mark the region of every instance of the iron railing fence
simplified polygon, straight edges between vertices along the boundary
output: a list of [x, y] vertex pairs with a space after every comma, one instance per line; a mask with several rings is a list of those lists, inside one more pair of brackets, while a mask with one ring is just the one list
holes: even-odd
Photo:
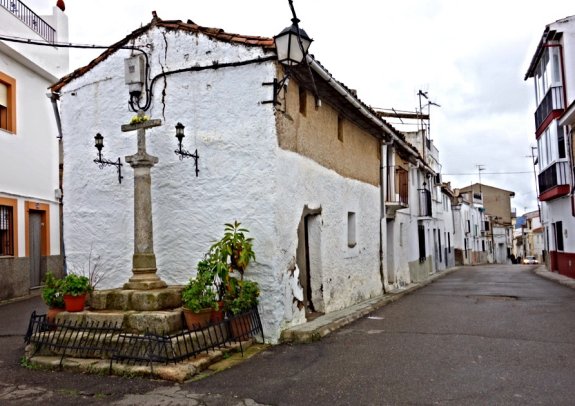
[[65, 356], [81, 358], [93, 358], [110, 359], [110, 373], [113, 361], [130, 364], [145, 364], [153, 368], [154, 363], [177, 363], [237, 342], [243, 355], [242, 342], [252, 337], [261, 336], [261, 340], [264, 341], [263, 329], [257, 306], [249, 311], [236, 316], [229, 316], [204, 328], [198, 326], [173, 334], [166, 334], [154, 332], [147, 332], [143, 334], [133, 334], [123, 331], [121, 324], [115, 323], [90, 321], [92, 322], [59, 320], [54, 322], [47, 319], [46, 315], [32, 313], [25, 339], [25, 343], [36, 345], [32, 356], [41, 351], [47, 351], [61, 356], [60, 361], [61, 366]]
[[18, 0], [0, 0], [0, 5], [11, 13], [23, 22], [30, 28], [47, 41], [53, 43], [55, 40], [55, 29], [23, 3]]

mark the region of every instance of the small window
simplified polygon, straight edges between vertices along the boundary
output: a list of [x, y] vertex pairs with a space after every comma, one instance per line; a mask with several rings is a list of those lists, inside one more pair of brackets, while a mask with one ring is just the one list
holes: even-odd
[[352, 248], [356, 246], [357, 242], [356, 241], [356, 216], [355, 212], [348, 212], [348, 247]]
[[338, 133], [338, 140], [341, 142], [343, 142], [343, 136], [344, 138], [343, 129], [343, 125], [344, 121], [343, 117], [339, 116], [338, 117], [338, 123], [337, 121], [338, 127], [337, 129]]
[[14, 133], [16, 132], [16, 103], [15, 99], [16, 93], [16, 80], [0, 72], [0, 129]]
[[562, 221], [557, 221], [559, 222], [554, 223], [555, 232], [556, 236], [556, 250], [559, 251], [563, 251], [564, 249], [563, 230], [562, 225]]
[[307, 94], [305, 88], [301, 87], [299, 87], [299, 110], [302, 115], [306, 116], [307, 110]]
[[0, 256], [14, 256], [14, 218], [13, 207], [9, 206], [0, 205]]

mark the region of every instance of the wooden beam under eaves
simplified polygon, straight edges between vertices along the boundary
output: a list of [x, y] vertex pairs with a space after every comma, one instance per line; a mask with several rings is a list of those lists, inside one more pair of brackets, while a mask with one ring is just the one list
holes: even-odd
[[400, 112], [388, 112], [380, 111], [376, 110], [376, 113], [381, 117], [390, 117], [406, 119], [429, 119], [429, 114], [410, 113], [404, 112], [398, 113]]

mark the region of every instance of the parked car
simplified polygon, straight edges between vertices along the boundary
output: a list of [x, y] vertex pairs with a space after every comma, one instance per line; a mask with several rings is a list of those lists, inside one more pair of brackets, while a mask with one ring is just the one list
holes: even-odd
[[523, 259], [522, 263], [525, 264], [539, 264], [539, 263], [535, 256], [527, 256]]

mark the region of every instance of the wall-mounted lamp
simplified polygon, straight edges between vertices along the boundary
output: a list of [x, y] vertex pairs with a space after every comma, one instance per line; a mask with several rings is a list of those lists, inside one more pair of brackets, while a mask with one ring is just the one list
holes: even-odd
[[[290, 7], [293, 15], [292, 21], [292, 25], [284, 29], [277, 35], [274, 38], [278, 60], [281, 63], [287, 68], [299, 65], [305, 58], [312, 40], [303, 29], [299, 28], [298, 23], [301, 21], [297, 18], [293, 5], [292, 0], [289, 0]], [[291, 71], [287, 70], [285, 76], [279, 81], [274, 78], [273, 82], [265, 82], [261, 85], [273, 85], [273, 100], [261, 102], [266, 103], [280, 104], [277, 100], [280, 92], [287, 83]]]
[[174, 151], [179, 156], [180, 161], [184, 158], [194, 158], [195, 166], [196, 177], [198, 177], [199, 171], [198, 166], [198, 162], [199, 156], [197, 150], [197, 148], [193, 154], [186, 150], [182, 148], [182, 141], [185, 136], [184, 131], [185, 126], [179, 122], [175, 125], [176, 131], [176, 137], [178, 141], [178, 149]]
[[116, 166], [118, 174], [118, 180], [120, 184], [123, 177], [121, 171], [122, 164], [120, 158], [116, 161], [111, 161], [103, 158], [101, 152], [104, 146], [104, 137], [98, 132], [94, 138], [95, 140], [95, 146], [98, 151], [98, 158], [93, 161], [99, 165], [100, 169], [106, 166]]

